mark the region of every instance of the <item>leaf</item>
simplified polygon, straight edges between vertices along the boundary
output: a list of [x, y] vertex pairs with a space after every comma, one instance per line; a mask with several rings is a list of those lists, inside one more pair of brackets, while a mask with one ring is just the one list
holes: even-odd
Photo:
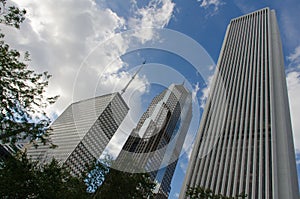
[[[0, 32], [0, 59], [0, 69], [1, 114], [3, 114], [0, 127], [0, 139], [5, 143], [9, 142], [13, 143], [22, 138], [34, 141], [39, 138], [44, 142], [48, 142], [48, 131], [51, 121], [46, 115], [44, 110], [48, 107], [47, 106], [56, 102], [58, 96], [50, 97], [46, 97], [45, 94], [46, 87], [48, 86], [48, 81], [51, 76], [48, 72], [38, 73], [29, 69], [27, 63], [22, 62], [20, 58], [22, 54], [18, 50], [12, 49], [5, 42], [3, 39], [5, 35]], [[13, 6], [6, 8], [6, 0], [1, 0], [0, 3], [1, 4], [0, 23], [18, 28], [25, 18], [26, 11]], [[29, 52], [25, 52], [22, 57], [24, 57], [23, 61], [30, 62]]]

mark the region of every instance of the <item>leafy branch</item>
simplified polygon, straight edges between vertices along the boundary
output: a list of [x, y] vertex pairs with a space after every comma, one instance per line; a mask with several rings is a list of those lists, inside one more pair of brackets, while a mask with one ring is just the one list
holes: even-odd
[[[46, 115], [45, 110], [48, 105], [52, 104], [57, 100], [58, 96], [46, 97], [45, 94], [51, 76], [47, 72], [37, 73], [29, 68], [28, 63], [30, 59], [28, 51], [23, 54], [16, 50], [11, 48], [4, 40], [4, 34], [0, 32], [0, 105], [0, 140], [4, 143], [14, 143], [21, 139], [28, 139], [32, 142], [36, 143], [35, 141], [39, 139], [43, 144], [49, 141], [50, 128], [49, 127], [51, 121], [49, 117]], [[13, 6], [11, 6], [6, 9], [6, 0], [0, 0], [0, 23], [18, 28], [25, 18], [26, 11]]]

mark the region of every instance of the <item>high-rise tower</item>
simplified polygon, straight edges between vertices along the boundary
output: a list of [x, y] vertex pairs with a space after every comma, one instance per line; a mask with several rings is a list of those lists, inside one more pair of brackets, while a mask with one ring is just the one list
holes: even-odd
[[266, 8], [231, 20], [226, 33], [217, 66], [210, 95], [207, 102], [190, 160], [184, 183], [179, 197], [184, 199], [187, 186], [193, 187], [200, 186], [228, 196], [234, 196], [240, 193], [246, 193], [250, 199], [271, 198], [277, 199], [290, 198], [299, 198], [295, 157], [285, 76], [282, 49], [279, 31], [274, 10]]
[[142, 116], [137, 125], [133, 130], [116, 160], [115, 165], [117, 169], [129, 172], [148, 172], [151, 178], [159, 184], [156, 198], [167, 198], [171, 188], [170, 185], [181, 150], [191, 121], [192, 113], [192, 108], [191, 93], [182, 85], [173, 85], [166, 89], [154, 98], [146, 111]]
[[128, 112], [129, 108], [128, 107], [119, 93], [113, 93], [77, 102], [70, 105], [54, 122], [51, 126], [53, 131], [50, 137], [53, 144], [57, 145], [57, 148], [53, 149], [49, 149], [49, 146], [40, 146], [36, 149], [32, 147], [28, 151], [28, 155], [32, 157], [32, 159], [41, 159], [47, 161], [52, 159], [53, 157], [60, 162], [68, 167], [73, 175], [79, 175], [84, 171], [86, 164], [91, 163], [98, 159], [123, 120]]

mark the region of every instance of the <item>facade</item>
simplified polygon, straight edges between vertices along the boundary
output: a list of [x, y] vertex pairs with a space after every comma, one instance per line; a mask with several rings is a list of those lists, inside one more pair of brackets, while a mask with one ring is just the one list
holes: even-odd
[[172, 84], [169, 88], [165, 90], [154, 98], [146, 111], [142, 116], [137, 125], [132, 131], [123, 148], [116, 160], [115, 167], [120, 170], [128, 172], [148, 172], [151, 178], [158, 183], [157, 190], [157, 198], [167, 198], [171, 189], [170, 185], [183, 144], [186, 135], [189, 127], [192, 115], [192, 108], [191, 93], [182, 85], [176, 85]]
[[25, 146], [27, 142], [23, 141], [18, 141], [18, 142], [14, 144], [8, 143], [4, 144], [0, 144], [0, 160], [3, 159], [3, 160], [15, 154], [20, 151], [23, 151], [24, 149], [24, 144]]
[[32, 147], [29, 149], [28, 154], [33, 159], [40, 159], [46, 161], [50, 161], [53, 157], [69, 168], [72, 175], [76, 175], [79, 176], [86, 166], [86, 164], [94, 161], [99, 158], [110, 140], [127, 114], [129, 109], [128, 107], [119, 93], [105, 95], [77, 102], [70, 105], [54, 122], [51, 126], [53, 130], [52, 135], [50, 136], [52, 143], [58, 147], [54, 149], [49, 149], [49, 146], [40, 146], [36, 149]]
[[187, 186], [193, 187], [200, 186], [228, 196], [235, 196], [243, 192], [253, 199], [266, 198], [282, 199], [289, 198], [299, 198], [295, 157], [285, 76], [282, 50], [280, 36], [274, 10], [266, 8], [231, 20], [226, 33], [217, 66], [210, 95], [205, 108], [187, 171], [183, 187], [179, 198], [185, 198], [185, 193]]

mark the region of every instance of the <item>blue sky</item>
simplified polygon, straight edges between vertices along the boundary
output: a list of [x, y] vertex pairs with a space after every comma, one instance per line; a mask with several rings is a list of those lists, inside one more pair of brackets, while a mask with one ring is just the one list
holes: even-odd
[[[27, 10], [27, 18], [19, 31], [3, 26], [6, 36], [6, 40], [14, 47], [23, 51], [28, 50], [31, 54], [32, 61], [30, 67], [38, 71], [48, 70], [53, 75], [48, 91], [49, 95], [60, 94], [60, 98], [56, 104], [48, 108], [47, 112], [54, 118], [62, 112], [71, 102], [119, 90], [128, 82], [131, 76], [146, 58], [147, 63], [138, 76], [129, 87], [124, 97], [131, 107], [131, 111], [120, 133], [112, 141], [110, 148], [113, 153], [117, 154], [124, 141], [153, 96], [171, 83], [181, 83], [184, 79], [188, 88], [193, 92], [195, 108], [194, 115], [201, 115], [201, 98], [207, 95], [207, 90], [203, 87], [204, 83], [208, 83], [214, 70], [214, 66], [217, 61], [227, 26], [231, 19], [264, 7], [269, 7], [276, 10], [283, 47], [294, 136], [298, 173], [300, 169], [300, 124], [295, 121], [300, 121], [300, 11], [300, 4], [298, 0], [275, 1], [259, 0], [248, 1], [244, 0], [227, 1], [223, 0], [152, 0], [148, 1], [136, 0], [124, 1], [112, 0], [108, 1], [100, 0], [43, 0], [13, 0], [9, 3], [15, 4]], [[179, 192], [187, 162], [187, 155], [183, 154], [178, 164], [173, 180], [170, 198], [175, 198]], [[187, 153], [189, 150], [198, 124], [199, 116], [194, 120], [184, 147]], [[184, 46], [186, 42], [190, 45]]]

